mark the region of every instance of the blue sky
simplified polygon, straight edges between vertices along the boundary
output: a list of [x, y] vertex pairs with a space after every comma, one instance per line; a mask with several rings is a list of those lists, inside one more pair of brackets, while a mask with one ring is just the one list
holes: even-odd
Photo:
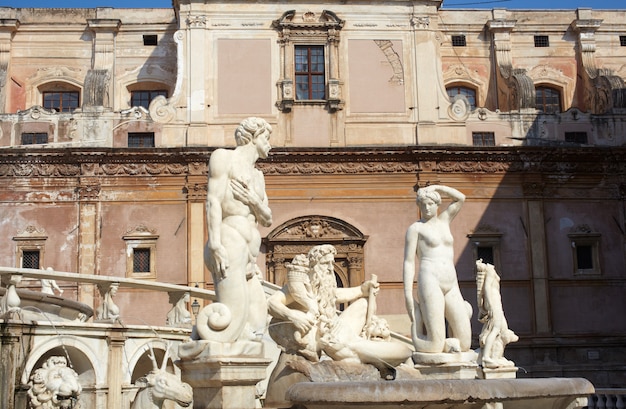
[[[535, 9], [574, 9], [580, 7], [590, 7], [596, 9], [626, 9], [626, 0], [444, 0], [444, 8], [480, 8]], [[171, 0], [0, 0], [0, 6], [10, 7], [77, 8], [111, 7], [122, 8], [171, 7]]]

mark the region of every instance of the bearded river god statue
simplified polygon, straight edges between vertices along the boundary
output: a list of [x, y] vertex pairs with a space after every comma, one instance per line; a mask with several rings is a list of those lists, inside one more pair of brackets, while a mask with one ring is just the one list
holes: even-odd
[[[268, 298], [269, 311], [272, 318], [269, 327], [269, 334], [280, 347], [282, 352], [279, 362], [270, 379], [269, 400], [281, 398], [288, 383], [281, 375], [286, 373], [285, 366], [304, 374], [311, 380], [332, 380], [340, 374], [345, 381], [351, 372], [355, 379], [371, 376], [372, 371], [366, 367], [379, 369], [375, 377], [393, 377], [393, 368], [406, 361], [412, 354], [408, 346], [398, 342], [392, 342], [387, 322], [375, 315], [375, 299], [379, 289], [375, 276], [358, 287], [344, 288], [337, 287], [333, 266], [336, 249], [331, 245], [320, 245], [312, 248], [307, 255], [298, 255], [288, 266], [288, 284]], [[339, 315], [337, 309], [338, 304], [351, 302]]]

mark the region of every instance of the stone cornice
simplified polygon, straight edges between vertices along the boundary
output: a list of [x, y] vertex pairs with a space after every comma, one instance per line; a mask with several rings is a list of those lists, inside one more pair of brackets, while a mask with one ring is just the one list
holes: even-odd
[[[616, 175], [626, 172], [626, 148], [615, 148], [507, 147], [485, 148], [463, 147], [411, 147], [329, 148], [275, 148], [268, 159], [258, 163], [258, 167], [267, 175], [312, 175], [416, 173], [426, 169], [430, 172], [449, 173], [543, 173], [566, 174], [575, 173]], [[0, 149], [0, 177], [52, 177], [163, 176], [206, 176], [208, 159], [214, 148], [203, 147], [137, 150], [125, 149], [74, 148], [64, 149]]]

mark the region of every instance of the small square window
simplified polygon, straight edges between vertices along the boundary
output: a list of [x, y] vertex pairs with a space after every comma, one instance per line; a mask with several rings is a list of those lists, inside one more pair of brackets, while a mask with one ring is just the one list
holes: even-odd
[[451, 39], [452, 45], [452, 46], [457, 47], [465, 47], [466, 45], [466, 36], [464, 35], [452, 35]]
[[134, 132], [128, 133], [128, 148], [150, 148], [155, 147], [155, 138], [153, 132]]
[[566, 142], [574, 143], [579, 144], [586, 144], [588, 143], [587, 134], [586, 132], [565, 132], [564, 136]]
[[157, 35], [143, 35], [143, 42], [144, 46], [156, 46], [158, 42]]
[[537, 35], [535, 36], [534, 37], [534, 46], [537, 47], [549, 47], [549, 37], [545, 35]]
[[156, 279], [156, 254], [158, 235], [152, 230], [142, 225], [140, 225], [130, 230], [122, 237], [126, 244], [126, 253], [127, 257], [126, 270], [126, 276], [131, 278], [152, 279]]
[[133, 273], [150, 273], [150, 268], [151, 250], [148, 248], [134, 248], [133, 251]]
[[481, 147], [488, 146], [495, 146], [495, 136], [493, 132], [473, 132], [472, 134], [473, 146], [477, 146]]
[[40, 250], [23, 250], [22, 255], [22, 263], [21, 267], [24, 268], [36, 269], [40, 269]]
[[40, 144], [44, 144], [48, 143], [48, 134], [46, 133], [22, 133], [21, 136], [21, 144], [24, 145]]
[[597, 275], [601, 274], [599, 250], [600, 252], [600, 242], [601, 236], [598, 232], [593, 232], [589, 226], [585, 225], [581, 225], [573, 228], [568, 235], [571, 241], [574, 269], [574, 275]]
[[485, 263], [493, 265], [497, 271], [501, 271], [500, 258], [500, 243], [502, 234], [497, 229], [492, 226], [480, 224], [475, 231], [467, 236], [472, 244], [474, 260], [481, 260]]
[[626, 35], [621, 35], [619, 36], [620, 42], [620, 46], [626, 46]]

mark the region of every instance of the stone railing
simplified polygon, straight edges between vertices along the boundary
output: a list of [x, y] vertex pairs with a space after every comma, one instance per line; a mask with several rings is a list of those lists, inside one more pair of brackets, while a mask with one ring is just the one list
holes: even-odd
[[191, 315], [186, 309], [186, 304], [191, 297], [198, 299], [211, 300], [216, 300], [215, 291], [193, 287], [157, 282], [150, 282], [122, 277], [117, 277], [81, 274], [48, 270], [0, 267], [0, 291], [4, 292], [0, 299], [0, 315], [22, 311], [23, 303], [21, 298], [27, 298], [20, 295], [18, 285], [23, 278], [67, 281], [82, 284], [92, 284], [97, 286], [102, 298], [102, 302], [95, 312], [94, 317], [95, 322], [114, 322], [120, 319], [120, 311], [114, 302], [114, 296], [119, 288], [130, 288], [168, 293], [172, 308], [169, 313], [166, 321], [169, 327], [191, 326]]
[[619, 409], [626, 408], [626, 389], [620, 388], [616, 389], [596, 389], [596, 394], [589, 396], [587, 408], [590, 409]]

